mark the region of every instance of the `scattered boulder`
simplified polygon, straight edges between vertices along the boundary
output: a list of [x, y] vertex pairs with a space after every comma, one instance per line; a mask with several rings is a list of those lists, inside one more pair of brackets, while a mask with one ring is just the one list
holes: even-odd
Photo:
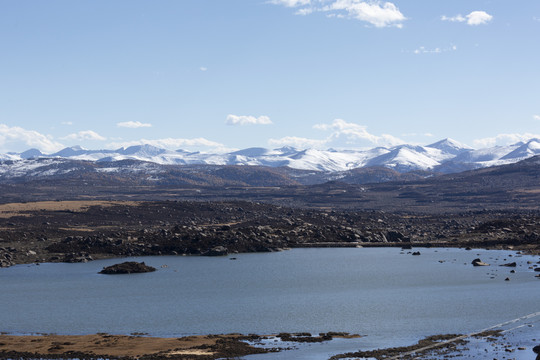
[[157, 270], [155, 268], [147, 265], [143, 262], [140, 263], [136, 262], [123, 262], [125, 263], [116, 264], [108, 267], [104, 267], [100, 274], [122, 274], [141, 273], [152, 272]]
[[69, 254], [66, 254], [63, 259], [62, 261], [64, 262], [71, 263], [85, 263], [93, 260], [92, 256], [87, 253], [80, 253], [78, 254], [73, 253]]
[[417, 252], [413, 252], [412, 255], [414, 256], [418, 256], [422, 254], [418, 251]]
[[402, 233], [398, 231], [388, 231], [386, 235], [386, 239], [390, 242], [408, 242], [411, 240]]
[[490, 264], [480, 261], [482, 260], [478, 258], [472, 261], [472, 265], [475, 266], [489, 266]]
[[224, 256], [228, 255], [228, 249], [223, 246], [217, 246], [215, 247], [202, 253], [201, 255], [206, 256]]
[[515, 262], [511, 262], [513, 263], [509, 263], [500, 265], [500, 266], [511, 267], [517, 267], [517, 263]]

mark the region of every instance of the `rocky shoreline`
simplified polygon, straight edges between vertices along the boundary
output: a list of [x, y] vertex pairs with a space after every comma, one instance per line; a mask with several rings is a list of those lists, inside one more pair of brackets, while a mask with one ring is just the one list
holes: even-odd
[[238, 201], [228, 202], [180, 202], [174, 201], [128, 202], [69, 201], [65, 202], [23, 203], [0, 205], [0, 268], [17, 264], [51, 262], [85, 262], [103, 258], [141, 256], [172, 255], [220, 256], [237, 253], [281, 251], [288, 248], [315, 247], [464, 247], [519, 250], [535, 254], [540, 253], [540, 211], [481, 211], [446, 214], [390, 213], [379, 211], [346, 211], [302, 209]]

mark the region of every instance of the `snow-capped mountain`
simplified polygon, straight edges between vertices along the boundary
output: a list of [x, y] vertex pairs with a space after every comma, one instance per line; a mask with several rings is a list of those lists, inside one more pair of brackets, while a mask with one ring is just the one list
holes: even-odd
[[447, 154], [456, 155], [460, 154], [465, 150], [475, 150], [452, 139], [447, 138], [427, 146], [428, 147], [433, 149], [437, 149]]
[[526, 143], [524, 143], [511, 152], [502, 157], [502, 161], [503, 160], [523, 159], [540, 154], [540, 140], [536, 139], [532, 139]]
[[[215, 153], [190, 152], [183, 150], [168, 150], [149, 145], [141, 145], [113, 150], [88, 150], [76, 145], [52, 154], [45, 154], [34, 148], [21, 153], [0, 154], [0, 162], [9, 162], [13, 168], [24, 167], [23, 163], [30, 167], [33, 159], [65, 159], [95, 162], [113, 162], [125, 160], [133, 160], [162, 165], [250, 165], [272, 167], [287, 167], [295, 169], [324, 172], [338, 172], [367, 167], [385, 167], [401, 173], [420, 170], [441, 173], [450, 173], [485, 167], [513, 163], [540, 154], [540, 139], [535, 139], [506, 146], [498, 146], [481, 149], [474, 149], [450, 139], [445, 139], [426, 146], [410, 145], [401, 145], [393, 147], [381, 147], [365, 150], [338, 150], [296, 149], [292, 147], [284, 147], [276, 149], [250, 148], [223, 154]], [[3, 164], [4, 170], [7, 165]]]

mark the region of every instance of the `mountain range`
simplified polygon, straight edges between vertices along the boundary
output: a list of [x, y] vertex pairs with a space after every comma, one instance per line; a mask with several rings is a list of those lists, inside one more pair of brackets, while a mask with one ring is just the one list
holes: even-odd
[[269, 149], [256, 147], [222, 154], [213, 153], [190, 152], [183, 150], [173, 151], [149, 145], [140, 145], [112, 150], [88, 150], [78, 146], [69, 147], [52, 154], [44, 154], [35, 148], [19, 153], [0, 154], [0, 160], [10, 160], [15, 161], [46, 158], [80, 160], [96, 162], [112, 162], [124, 160], [135, 160], [164, 165], [251, 165], [275, 167], [288, 167], [292, 169], [331, 172], [337, 172], [368, 167], [384, 167], [402, 173], [421, 170], [444, 174], [479, 168], [512, 163], [540, 154], [540, 138], [505, 146], [498, 146], [481, 149], [474, 149], [451, 139], [445, 139], [426, 146], [412, 145], [407, 144], [391, 147], [380, 147], [364, 150], [336, 150], [298, 149], [291, 147], [284, 147], [276, 149]]

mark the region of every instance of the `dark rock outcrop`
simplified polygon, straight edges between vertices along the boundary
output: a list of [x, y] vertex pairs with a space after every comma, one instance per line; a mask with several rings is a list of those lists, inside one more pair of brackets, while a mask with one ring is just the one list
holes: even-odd
[[147, 265], [143, 262], [140, 263], [136, 262], [124, 262], [124, 263], [112, 265], [113, 266], [104, 267], [100, 274], [122, 274], [141, 273], [152, 272], [157, 270], [155, 268]]

